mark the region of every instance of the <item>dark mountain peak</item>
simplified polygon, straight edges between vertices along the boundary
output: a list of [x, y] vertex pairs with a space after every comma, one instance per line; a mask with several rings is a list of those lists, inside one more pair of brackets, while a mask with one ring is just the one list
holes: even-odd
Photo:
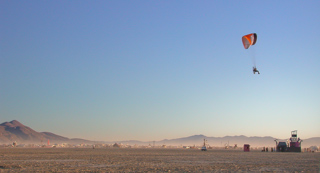
[[203, 140], [204, 138], [208, 138], [207, 137], [201, 134], [199, 135], [195, 135], [187, 137], [175, 139], [178, 140], [182, 140], [180, 139], [185, 140], [194, 140], [198, 139], [201, 140], [199, 139]]
[[207, 137], [204, 135], [200, 134], [198, 135], [194, 135], [194, 137]]
[[199, 135], [195, 135], [187, 137], [184, 138], [208, 138], [204, 135], [200, 134]]
[[23, 127], [25, 126], [16, 120], [14, 120], [9, 122], [5, 122], [1, 124], [0, 125], [0, 126], [13, 127]]
[[14, 120], [10, 122], [13, 126], [18, 127], [18, 126], [23, 127], [24, 125], [19, 122], [20, 121]]

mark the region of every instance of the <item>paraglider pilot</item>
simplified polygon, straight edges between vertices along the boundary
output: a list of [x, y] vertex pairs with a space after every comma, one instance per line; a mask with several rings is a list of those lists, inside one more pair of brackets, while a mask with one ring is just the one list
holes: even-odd
[[260, 74], [260, 73], [254, 65], [253, 70], [254, 75], [257, 71], [258, 74]]

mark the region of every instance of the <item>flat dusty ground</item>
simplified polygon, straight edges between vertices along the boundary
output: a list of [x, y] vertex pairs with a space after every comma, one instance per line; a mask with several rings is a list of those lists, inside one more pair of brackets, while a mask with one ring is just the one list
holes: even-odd
[[245, 152], [238, 150], [214, 150], [202, 151], [194, 149], [136, 149], [114, 148], [98, 148], [94, 149], [84, 148], [0, 148], [0, 172], [94, 172], [236, 172], [319, 172], [320, 162], [320, 153], [286, 153], [264, 152], [257, 151]]

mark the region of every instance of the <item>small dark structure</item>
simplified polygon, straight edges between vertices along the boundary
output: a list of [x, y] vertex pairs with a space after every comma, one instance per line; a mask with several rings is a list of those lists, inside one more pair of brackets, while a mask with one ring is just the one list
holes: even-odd
[[248, 144], [244, 144], [244, 152], [249, 152], [250, 150], [250, 145]]
[[122, 146], [120, 144], [116, 143], [112, 146], [115, 148], [120, 148]]
[[276, 150], [278, 152], [286, 152], [287, 150], [287, 146], [286, 142], [279, 142], [278, 144], [276, 140], [277, 145]]
[[17, 142], [15, 141], [14, 141], [12, 146], [15, 147], [17, 146]]

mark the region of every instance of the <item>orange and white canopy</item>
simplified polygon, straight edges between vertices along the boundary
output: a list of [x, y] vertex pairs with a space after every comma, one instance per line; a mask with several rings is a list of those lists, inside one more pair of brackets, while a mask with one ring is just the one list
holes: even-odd
[[247, 49], [251, 46], [255, 44], [257, 40], [257, 34], [255, 33], [250, 33], [252, 34], [244, 35], [242, 38], [242, 42], [245, 49]]

